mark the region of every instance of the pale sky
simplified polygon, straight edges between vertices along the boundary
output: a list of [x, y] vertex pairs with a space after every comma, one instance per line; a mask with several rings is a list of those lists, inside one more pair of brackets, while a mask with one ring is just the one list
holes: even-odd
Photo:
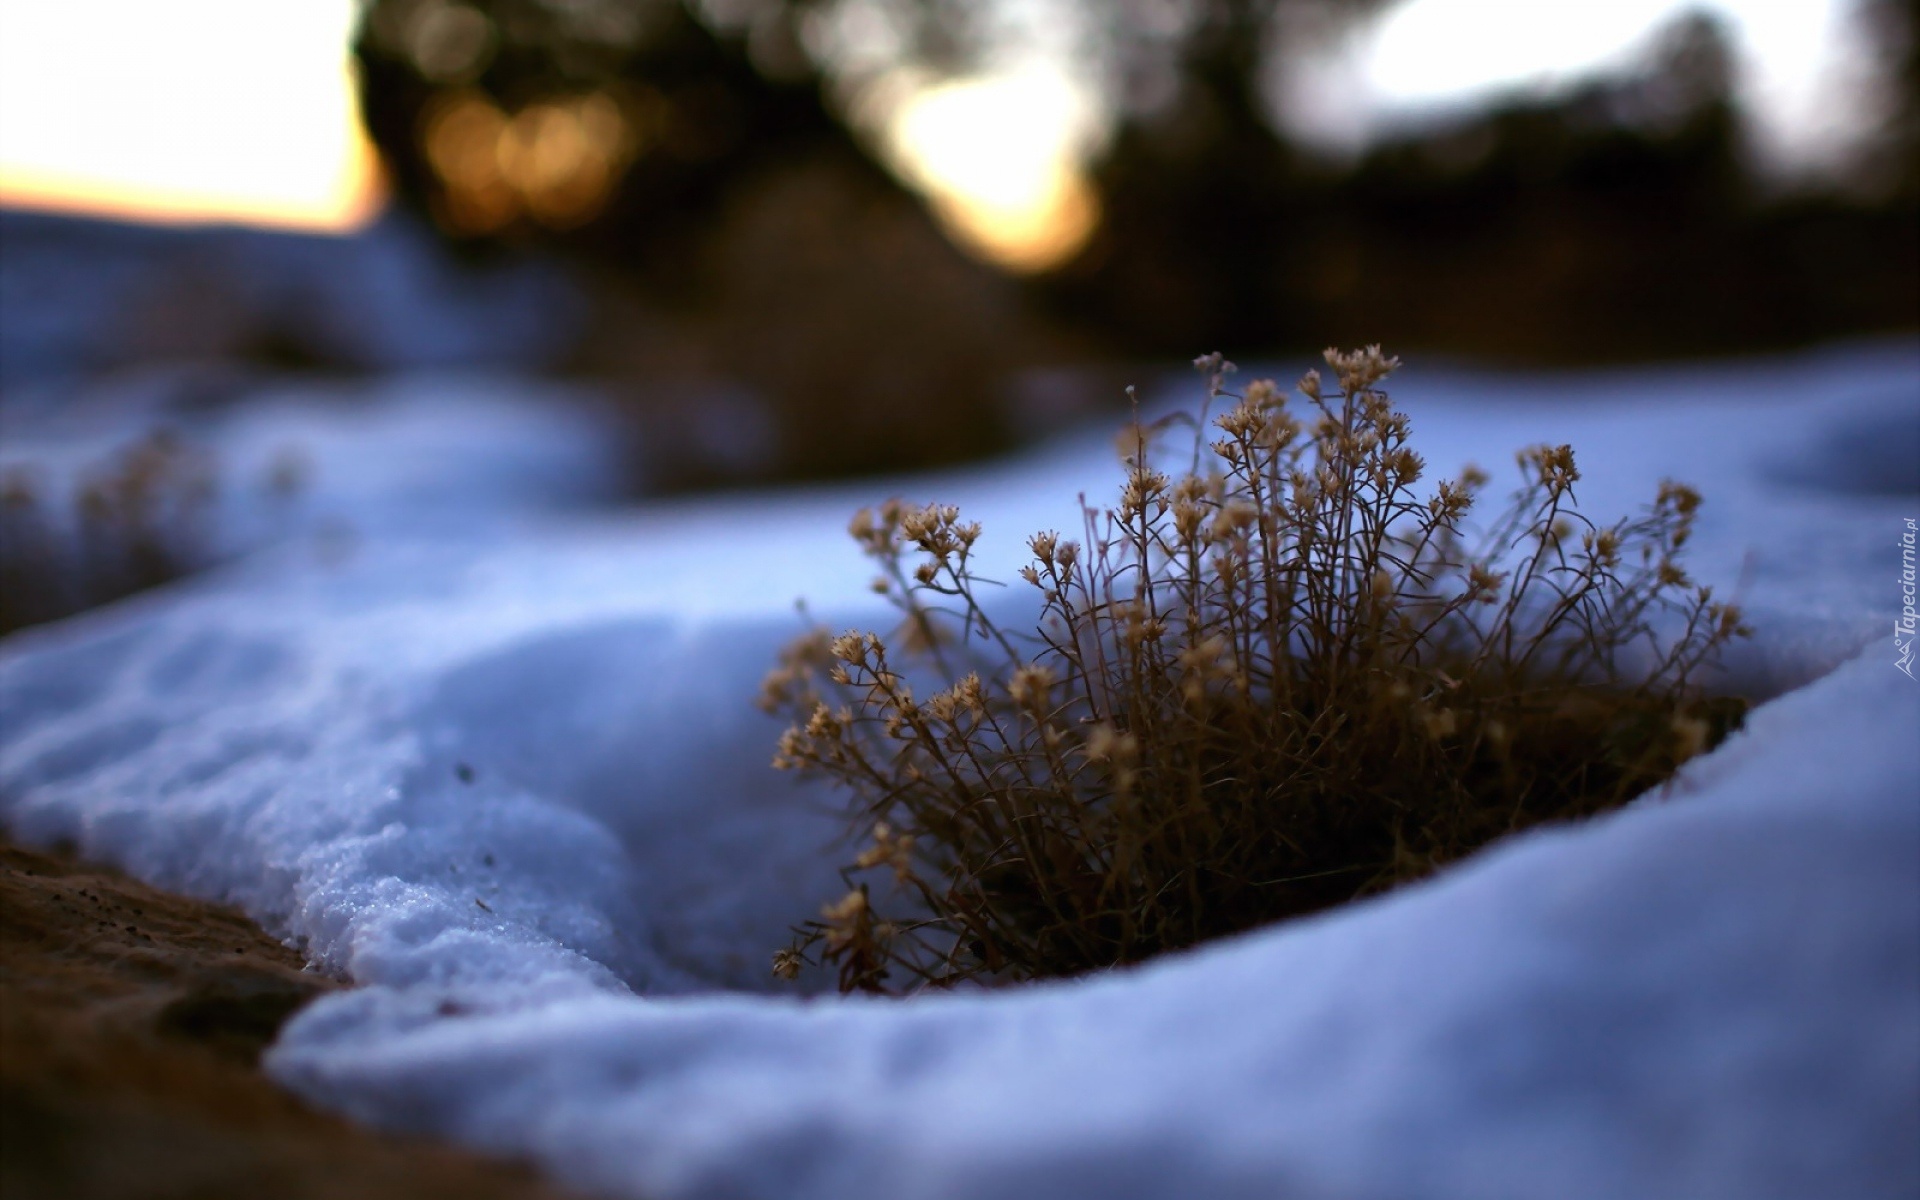
[[1860, 116], [1860, 91], [1853, 76], [1868, 51], [1848, 22], [1853, 0], [1413, 0], [1391, 11], [1377, 25], [1358, 34], [1338, 52], [1311, 62], [1288, 100], [1295, 110], [1295, 130], [1332, 145], [1357, 143], [1374, 131], [1427, 109], [1462, 105], [1509, 88], [1547, 89], [1586, 73], [1631, 62], [1665, 24], [1690, 9], [1722, 17], [1732, 34], [1742, 91], [1763, 149], [1786, 161], [1818, 161]]
[[348, 45], [355, 14], [352, 0], [0, 0], [0, 202], [179, 221], [213, 219], [316, 229], [347, 229], [365, 221], [378, 200], [370, 149], [358, 127], [348, 64]]

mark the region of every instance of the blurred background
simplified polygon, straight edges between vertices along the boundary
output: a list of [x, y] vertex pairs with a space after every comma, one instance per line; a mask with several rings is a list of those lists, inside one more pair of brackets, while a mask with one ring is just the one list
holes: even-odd
[[[0, 592], [0, 630], [86, 604], [234, 548], [234, 538], [185, 533], [221, 486], [271, 510], [326, 470], [298, 440], [252, 454], [244, 484], [197, 429], [297, 384], [309, 431], [407, 379], [513, 381], [520, 399], [620, 428], [619, 494], [906, 469], [991, 454], [1122, 402], [1121, 384], [1213, 348], [1246, 359], [1377, 341], [1408, 358], [1567, 366], [1752, 353], [1920, 329], [1920, 0], [821, 0], [0, 0]], [[94, 531], [87, 584], [29, 585], [74, 529]], [[459, 405], [410, 415], [410, 426], [466, 421]], [[429, 436], [411, 461], [455, 454]]]

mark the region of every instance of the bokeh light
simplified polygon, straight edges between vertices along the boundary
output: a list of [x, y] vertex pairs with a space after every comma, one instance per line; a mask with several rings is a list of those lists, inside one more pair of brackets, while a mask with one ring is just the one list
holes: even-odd
[[1099, 223], [1099, 203], [1084, 173], [1085, 141], [1092, 122], [1088, 102], [1061, 77], [1032, 71], [943, 83], [914, 94], [899, 106], [887, 129], [887, 153], [903, 176], [927, 197], [936, 215], [961, 245], [999, 265], [1021, 272], [1039, 272], [1067, 260], [1084, 245]]
[[357, 9], [347, 0], [0, 0], [0, 204], [166, 222], [222, 221], [339, 232], [363, 225], [378, 209], [382, 195], [375, 155], [358, 123], [348, 44]]
[[648, 105], [639, 101], [623, 106], [605, 91], [539, 101], [508, 114], [481, 92], [466, 89], [434, 102], [423, 115], [422, 140], [427, 159], [444, 188], [444, 223], [460, 233], [479, 234], [501, 229], [523, 214], [551, 228], [570, 228], [589, 220], [602, 209], [624, 167], [641, 144]]

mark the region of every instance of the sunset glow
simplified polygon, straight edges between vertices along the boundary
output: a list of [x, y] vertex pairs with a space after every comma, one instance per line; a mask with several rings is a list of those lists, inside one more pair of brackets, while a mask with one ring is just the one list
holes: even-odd
[[341, 232], [363, 225], [378, 208], [381, 192], [374, 152], [358, 125], [348, 47], [355, 11], [351, 0], [70, 0], [0, 0], [0, 204], [162, 222], [223, 222]]
[[960, 244], [987, 259], [1015, 271], [1032, 272], [1056, 266], [1078, 251], [1099, 223], [1099, 202], [1083, 172], [1081, 142], [1091, 121], [1085, 102], [1061, 80], [1037, 73], [952, 82], [925, 90], [904, 103], [889, 128], [888, 150], [900, 173], [927, 197], [936, 215]]
[[[358, 10], [354, 0], [0, 0], [0, 204], [167, 222], [216, 221], [334, 231], [356, 229], [377, 212], [383, 194], [376, 157], [357, 120], [349, 45]], [[1098, 202], [1084, 172], [1103, 116], [1043, 55], [1018, 69], [903, 91], [879, 127], [889, 162], [922, 193], [955, 239], [981, 257], [1020, 271], [1046, 270], [1076, 253], [1099, 222]], [[1630, 58], [1684, 0], [1627, 0], [1605, 5], [1544, 6], [1513, 0], [1410, 0], [1299, 67], [1291, 76], [1288, 125], [1307, 141], [1357, 146], [1411, 112], [1465, 103], [1506, 86], [1541, 86]], [[590, 97], [524, 114], [486, 110], [457, 95], [437, 113], [430, 159], [450, 187], [453, 224], [476, 232], [495, 228], [523, 213], [560, 228], [590, 218], [637, 145], [631, 120], [617, 129]], [[1705, 10], [1728, 20], [1762, 145], [1786, 158], [1812, 158], [1859, 122], [1853, 64], [1864, 52], [1845, 24], [1846, 0], [1706, 0]], [[480, 154], [474, 131], [497, 116], [499, 128]]]

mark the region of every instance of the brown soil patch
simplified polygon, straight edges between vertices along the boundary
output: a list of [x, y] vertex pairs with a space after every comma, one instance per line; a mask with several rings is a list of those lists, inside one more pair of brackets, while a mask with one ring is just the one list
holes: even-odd
[[303, 970], [301, 959], [231, 909], [160, 893], [110, 870], [0, 844], [0, 1194], [8, 1199], [153, 1200], [194, 1197], [559, 1199], [563, 1194], [527, 1169], [429, 1143], [375, 1134], [308, 1108], [273, 1085], [257, 1069], [258, 1056], [284, 1021], [307, 1000], [339, 984]]

